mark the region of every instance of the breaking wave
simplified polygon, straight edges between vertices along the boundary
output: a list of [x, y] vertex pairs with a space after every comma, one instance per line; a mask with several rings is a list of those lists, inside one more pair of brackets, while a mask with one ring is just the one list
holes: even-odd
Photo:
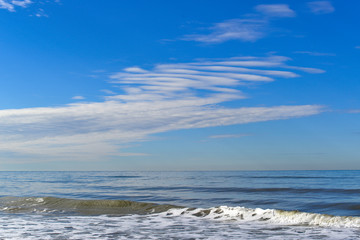
[[344, 216], [336, 216], [324, 214], [311, 213], [296, 211], [288, 211], [272, 209], [266, 209], [256, 208], [256, 209], [241, 207], [233, 207], [222, 206], [205, 209], [171, 209], [167, 211], [166, 215], [181, 215], [194, 216], [217, 220], [247, 221], [264, 221], [275, 224], [292, 225], [312, 226], [331, 227], [339, 227], [360, 228], [360, 217]]
[[0, 199], [0, 210], [9, 213], [55, 213], [89, 215], [118, 215], [141, 214], [157, 213], [166, 211], [176, 206], [170, 205], [161, 205], [153, 203], [148, 203], [131, 201], [121, 200], [84, 200], [48, 197], [4, 197]]
[[158, 214], [164, 217], [182, 217], [201, 218], [218, 221], [260, 222], [268, 222], [274, 224], [291, 225], [351, 228], [360, 228], [360, 217], [344, 216], [337, 216], [296, 211], [288, 211], [272, 209], [268, 209], [224, 206], [208, 208], [186, 208], [172, 205], [149, 203], [121, 200], [84, 200], [48, 197], [2, 197], [0, 200], [0, 210], [4, 213], [22, 213], [45, 214], [82, 215], [137, 215]]

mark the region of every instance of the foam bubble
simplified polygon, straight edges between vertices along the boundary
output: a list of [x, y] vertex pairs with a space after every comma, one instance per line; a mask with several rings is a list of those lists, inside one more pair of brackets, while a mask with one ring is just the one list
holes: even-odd
[[[0, 206], [2, 210], [0, 218], [1, 239], [135, 239], [264, 239], [360, 239], [360, 217], [335, 216], [294, 211], [285, 211], [273, 209], [269, 209], [221, 206], [209, 208], [173, 208], [169, 205], [159, 205], [155, 204], [116, 200], [78, 200], [55, 198], [21, 198], [9, 197], [0, 199]], [[72, 210], [79, 210], [73, 213]]]
[[323, 214], [310, 213], [295, 211], [287, 211], [271, 209], [264, 209], [258, 208], [254, 209], [242, 207], [233, 207], [222, 206], [205, 209], [198, 208], [194, 209], [183, 208], [185, 209], [171, 209], [164, 214], [169, 215], [178, 216], [183, 215], [201, 217], [208, 219], [219, 220], [251, 221], [266, 221], [274, 224], [297, 225], [321, 226], [324, 227], [337, 227], [341, 228], [345, 227], [354, 228], [360, 228], [360, 217], [340, 216], [335, 216]]
[[21, 214], [5, 215], [0, 215], [0, 220], [1, 238], [5, 240], [70, 239], [101, 239], [105, 240], [116, 239], [241, 239], [246, 240], [259, 239], [286, 240], [311, 239], [331, 239], [335, 240], [352, 239], [360, 239], [359, 229], [347, 228], [319, 227], [275, 224], [268, 221], [261, 221], [255, 220], [256, 217], [249, 213], [255, 212], [259, 214], [266, 213], [259, 209], [255, 211], [246, 211], [254, 219], [232, 220], [238, 216], [236, 209], [228, 209], [224, 208], [223, 218], [215, 218], [219, 213], [211, 213], [201, 217], [195, 215], [199, 209], [195, 210], [179, 209], [173, 209], [162, 213], [143, 215], [130, 215], [114, 217], [104, 215], [100, 216], [70, 216], [48, 215], [25, 215]]

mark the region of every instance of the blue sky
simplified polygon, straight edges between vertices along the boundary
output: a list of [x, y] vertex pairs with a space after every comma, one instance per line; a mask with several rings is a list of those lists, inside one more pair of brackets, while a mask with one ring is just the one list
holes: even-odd
[[194, 1], [137, 0], [129, 1], [0, 0], [0, 170], [270, 170], [299, 169], [360, 169], [360, 93], [360, 60], [359, 1], [354, 1], [266, 1], [250, 0]]

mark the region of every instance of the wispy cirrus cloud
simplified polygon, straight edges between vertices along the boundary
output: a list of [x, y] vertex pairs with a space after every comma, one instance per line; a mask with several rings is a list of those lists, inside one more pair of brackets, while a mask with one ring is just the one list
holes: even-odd
[[276, 18], [282, 18], [295, 17], [296, 13], [286, 4], [262, 4], [256, 6], [255, 10], [257, 13], [247, 16], [243, 18], [229, 19], [215, 24], [207, 29], [208, 33], [202, 34], [193, 34], [184, 36], [182, 40], [190, 41], [194, 41], [211, 44], [215, 44], [224, 42], [232, 40], [238, 40], [246, 42], [254, 42], [266, 36], [269, 30], [269, 25], [272, 20]]
[[260, 4], [255, 7], [255, 10], [267, 16], [274, 17], [295, 17], [296, 15], [295, 11], [290, 8], [289, 5], [285, 4]]
[[49, 17], [43, 7], [47, 4], [56, 3], [54, 4], [58, 4], [61, 2], [58, 0], [49, 0], [43, 1], [23, 0], [0, 0], [0, 9], [5, 9], [11, 12], [15, 12], [19, 9], [24, 8], [31, 8], [30, 12], [32, 13], [28, 16], [43, 17]]
[[155, 65], [153, 69], [143, 69], [139, 67], [130, 67], [112, 75], [111, 80], [112, 84], [117, 84], [124, 92], [106, 97], [103, 102], [97, 102], [75, 103], [59, 107], [50, 107], [0, 110], [0, 152], [12, 153], [23, 158], [31, 156], [37, 159], [48, 159], [96, 160], [114, 156], [130, 156], [143, 155], [147, 153], [126, 152], [126, 147], [131, 143], [151, 140], [153, 134], [182, 129], [187, 129], [211, 127], [303, 117], [321, 113], [324, 107], [316, 105], [306, 105], [230, 108], [221, 105], [226, 101], [235, 101], [246, 97], [242, 90], [249, 84], [257, 84], [274, 81], [278, 78], [296, 78], [300, 73], [290, 72], [287, 64], [288, 58], [276, 56], [262, 58], [256, 57], [246, 57], [212, 60], [203, 60], [186, 63], [164, 64]]
[[312, 56], [336, 56], [336, 54], [334, 53], [323, 53], [319, 52], [307, 51], [295, 51], [297, 52], [293, 52], [299, 54], [304, 54]]
[[[245, 86], [251, 84], [256, 84], [274, 81], [274, 77], [289, 78], [299, 77], [297, 73], [285, 70], [285, 68], [291, 68], [284, 63], [289, 60], [289, 58], [277, 56], [273, 56], [264, 58], [248, 57], [233, 58], [214, 61], [205, 60], [196, 62], [171, 64], [158, 64], [153, 69], [147, 70], [136, 67], [126, 68], [122, 71], [112, 75], [112, 83], [123, 85], [123, 90], [128, 94], [122, 95], [109, 96], [108, 98], [112, 100], [117, 100], [136, 101], [151, 98], [151, 100], [166, 99], [171, 99], [186, 95], [192, 96], [200, 91], [206, 91], [206, 94], [217, 94], [217, 97], [222, 97], [224, 101], [245, 98], [245, 96], [239, 89], [240, 86]], [[310, 71], [308, 68], [292, 67], [302, 71]], [[314, 71], [323, 71], [319, 69], [311, 69]], [[275, 68], [283, 68], [281, 71]]]
[[44, 9], [40, 8], [39, 8], [35, 14], [36, 17], [47, 17], [49, 16], [45, 13]]
[[360, 113], [360, 109], [351, 109], [353, 110], [349, 110], [348, 113], [357, 113], [355, 114]]
[[239, 138], [247, 136], [251, 136], [251, 134], [224, 134], [222, 135], [213, 135], [208, 137], [208, 138], [213, 139], [222, 139], [235, 138]]
[[71, 98], [74, 100], [83, 100], [86, 98], [82, 96], [75, 96]]
[[188, 35], [182, 38], [184, 40], [201, 42], [206, 43], [220, 43], [231, 40], [235, 40], [248, 41], [252, 42], [264, 37], [265, 35], [265, 29], [267, 25], [267, 21], [263, 19], [255, 19], [250, 18], [246, 19], [232, 19], [221, 22], [215, 24], [209, 28], [210, 34], [198, 34]]
[[12, 152], [25, 155], [31, 154], [37, 157], [46, 157], [66, 159], [70, 158], [78, 160], [94, 160], [110, 156], [120, 156], [135, 155], [135, 153], [124, 152], [123, 147], [132, 142], [139, 142], [151, 139], [152, 134], [182, 129], [186, 129], [210, 127], [294, 118], [317, 114], [322, 111], [321, 106], [304, 105], [300, 106], [283, 106], [228, 109], [214, 106], [215, 103], [221, 103], [221, 99], [188, 98], [183, 100], [133, 102], [125, 104], [115, 101], [108, 101], [100, 103], [74, 104], [58, 108], [41, 108], [10, 110], [0, 110], [1, 121], [0, 138], [0, 151]]
[[31, 0], [0, 0], [0, 8], [5, 9], [9, 11], [14, 12], [16, 7], [20, 7], [25, 8], [29, 6], [29, 5], [33, 3]]
[[327, 14], [331, 13], [335, 11], [335, 9], [330, 1], [313, 1], [308, 3], [308, 7], [309, 7], [312, 13], [317, 14]]
[[325, 73], [325, 70], [320, 69], [316, 68], [303, 67], [293, 66], [289, 66], [286, 68], [298, 70], [309, 73], [314, 74], [318, 74]]

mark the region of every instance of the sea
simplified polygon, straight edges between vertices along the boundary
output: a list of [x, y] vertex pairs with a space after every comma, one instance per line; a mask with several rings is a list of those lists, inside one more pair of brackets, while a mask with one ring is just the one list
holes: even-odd
[[288, 240], [311, 239], [360, 239], [360, 171], [178, 171], [128, 171], [69, 171], [17, 172], [2, 171], [0, 175], [0, 240], [53, 239], [61, 240], [70, 239], [86, 240], [95, 239], [108, 240], [121, 239], [254, 239]]

